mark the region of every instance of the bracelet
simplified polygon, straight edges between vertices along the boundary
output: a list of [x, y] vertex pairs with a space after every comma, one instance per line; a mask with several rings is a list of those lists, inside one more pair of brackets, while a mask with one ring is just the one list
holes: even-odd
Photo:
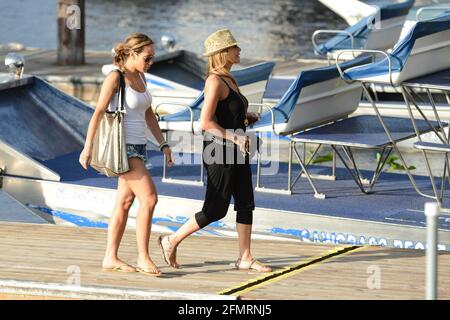
[[167, 141], [165, 140], [163, 140], [159, 145], [160, 150], [163, 145], [167, 144]]
[[164, 151], [162, 150], [166, 147], [169, 147], [170, 149], [170, 147], [167, 142], [165, 142], [161, 144], [160, 145], [159, 147], [160, 151]]

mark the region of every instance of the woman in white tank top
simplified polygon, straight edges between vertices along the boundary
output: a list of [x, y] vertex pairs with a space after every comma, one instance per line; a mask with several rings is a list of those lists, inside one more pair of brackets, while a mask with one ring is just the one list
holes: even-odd
[[[115, 47], [114, 63], [123, 73], [126, 85], [124, 102], [126, 111], [124, 125], [130, 171], [120, 175], [118, 181], [116, 205], [111, 217], [108, 227], [108, 235], [107, 246], [103, 262], [103, 269], [107, 271], [132, 272], [139, 272], [149, 275], [158, 276], [162, 274], [149, 256], [149, 243], [152, 218], [157, 201], [157, 193], [151, 177], [145, 166], [146, 156], [147, 130], [148, 127], [160, 145], [160, 149], [165, 155], [169, 166], [173, 165], [171, 149], [164, 139], [155, 116], [151, 107], [152, 98], [146, 87], [144, 74], [153, 62], [155, 52], [153, 41], [146, 35], [139, 33], [133, 33], [124, 42]], [[90, 163], [92, 151], [92, 141], [102, 117], [107, 108], [115, 110], [117, 103], [117, 92], [119, 88], [119, 75], [118, 71], [113, 71], [104, 80], [96, 108], [89, 125], [84, 149], [80, 155], [80, 163], [86, 170]], [[118, 258], [118, 250], [126, 225], [129, 210], [136, 196], [139, 200], [140, 206], [136, 220], [136, 232], [138, 247], [138, 257], [135, 268]]]

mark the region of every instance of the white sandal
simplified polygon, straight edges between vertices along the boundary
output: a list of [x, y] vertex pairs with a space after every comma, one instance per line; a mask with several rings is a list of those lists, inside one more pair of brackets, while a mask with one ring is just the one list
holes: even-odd
[[[249, 260], [244, 260], [239, 258], [235, 264], [236, 269], [238, 270], [249, 271], [253, 271], [263, 273], [271, 272], [272, 270], [272, 268], [267, 266], [255, 259]], [[240, 263], [243, 261], [248, 261], [251, 263], [247, 266], [249, 267], [244, 268], [240, 267]], [[255, 264], [260, 266], [260, 268], [255, 268], [254, 266]]]

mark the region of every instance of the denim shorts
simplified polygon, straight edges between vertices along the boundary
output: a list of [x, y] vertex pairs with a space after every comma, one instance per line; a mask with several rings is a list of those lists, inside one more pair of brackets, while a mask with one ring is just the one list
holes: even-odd
[[127, 152], [127, 156], [128, 158], [137, 157], [141, 159], [145, 162], [147, 161], [146, 146], [146, 144], [126, 144]]

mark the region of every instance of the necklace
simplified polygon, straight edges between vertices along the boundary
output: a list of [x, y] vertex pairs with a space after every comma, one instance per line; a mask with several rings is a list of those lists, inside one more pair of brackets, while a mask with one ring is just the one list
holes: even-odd
[[[248, 127], [249, 123], [248, 117], [247, 115], [247, 111], [245, 111], [245, 116], [244, 123], [245, 127]], [[245, 108], [245, 103], [239, 90], [239, 87], [238, 89], [238, 94], [243, 104], [244, 108]]]
[[[237, 91], [240, 99], [243, 104], [243, 105], [245, 109], [245, 103], [242, 97], [242, 95], [240, 91], [239, 87], [236, 82], [235, 84], [236, 84]], [[247, 110], [245, 110], [245, 114], [244, 125], [246, 127], [248, 127], [249, 123], [248, 117], [247, 114]]]

